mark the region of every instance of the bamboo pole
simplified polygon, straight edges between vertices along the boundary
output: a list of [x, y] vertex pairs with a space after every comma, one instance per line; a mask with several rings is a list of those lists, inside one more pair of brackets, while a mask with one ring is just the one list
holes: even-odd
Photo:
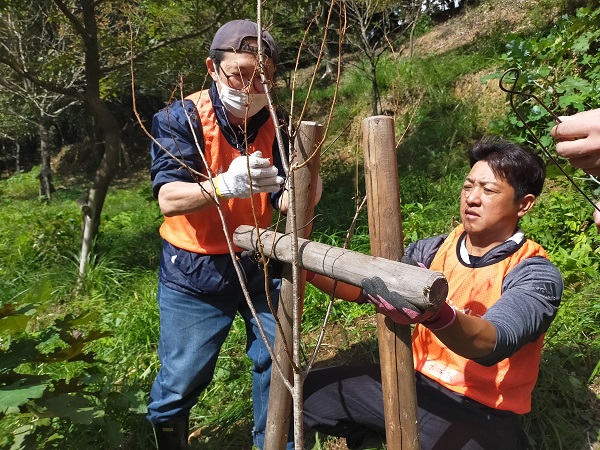
[[[400, 261], [403, 255], [403, 239], [395, 140], [393, 118], [385, 116], [374, 116], [363, 120], [362, 125], [366, 192], [367, 196], [371, 254], [393, 260]], [[413, 364], [410, 327], [396, 324], [384, 315], [377, 314], [378, 332], [386, 431], [387, 449], [392, 450], [416, 450], [420, 448], [418, 437], [416, 390]]]
[[[278, 330], [275, 340], [275, 355], [282, 369], [283, 375], [294, 387], [294, 409], [296, 413], [294, 427], [298, 434], [295, 438], [296, 448], [302, 448], [296, 440], [302, 441], [302, 385], [301, 374], [299, 370], [294, 371], [289, 357], [293, 356], [296, 367], [300, 366], [299, 327], [305, 283], [305, 273], [298, 282], [296, 293], [294, 292], [293, 273], [293, 264], [285, 264], [283, 268], [281, 289], [279, 297], [278, 316], [282, 332]], [[300, 125], [294, 147], [296, 151], [290, 159], [290, 176], [294, 177], [293, 184], [296, 188], [292, 190], [294, 197], [294, 215], [288, 217], [286, 224], [286, 234], [297, 229], [297, 236], [307, 238], [310, 234], [311, 229], [309, 225], [313, 217], [320, 158], [320, 145], [323, 134], [323, 127], [319, 123], [303, 121]], [[270, 450], [285, 449], [290, 427], [291, 407], [292, 395], [286, 388], [284, 381], [275, 370], [272, 370], [264, 449]], [[265, 244], [265, 252], [269, 252], [272, 248]], [[291, 221], [289, 217], [295, 217], [295, 221]]]
[[[377, 276], [383, 280], [389, 290], [396, 292], [407, 301], [421, 309], [437, 311], [447, 298], [448, 286], [444, 275], [439, 272], [346, 249], [299, 238], [297, 258], [300, 267], [331, 278], [360, 287], [363, 279]], [[234, 231], [233, 238], [235, 245], [246, 250], [257, 250], [260, 244], [269, 249], [271, 258], [289, 264], [293, 263], [292, 246], [292, 236], [246, 225], [241, 225]]]

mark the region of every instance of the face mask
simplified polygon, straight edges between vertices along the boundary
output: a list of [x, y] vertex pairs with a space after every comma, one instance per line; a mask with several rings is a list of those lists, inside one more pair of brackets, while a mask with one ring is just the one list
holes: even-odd
[[233, 89], [225, 85], [217, 78], [220, 88], [219, 96], [226, 110], [236, 117], [242, 119], [253, 116], [268, 104], [268, 99], [266, 94], [248, 94], [245, 92]]

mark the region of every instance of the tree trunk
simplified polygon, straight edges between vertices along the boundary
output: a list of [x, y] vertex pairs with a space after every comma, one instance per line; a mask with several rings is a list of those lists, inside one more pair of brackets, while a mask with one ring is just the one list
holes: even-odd
[[17, 141], [15, 141], [15, 171], [17, 174], [20, 170], [20, 143]]
[[[384, 116], [366, 118], [362, 123], [366, 194], [367, 194], [369, 234], [372, 255], [400, 261], [404, 252], [398, 175], [393, 118]], [[387, 450], [416, 450], [420, 448], [418, 434], [416, 390], [413, 363], [410, 326], [397, 324], [379, 312], [377, 317], [386, 435]]]
[[372, 92], [372, 115], [374, 116], [378, 115], [378, 106], [379, 100], [378, 85], [376, 75], [376, 66], [377, 62], [374, 56], [370, 60], [371, 70]]
[[247, 225], [242, 225], [237, 227], [233, 235], [233, 242], [243, 249], [258, 252], [261, 247], [269, 250], [269, 257], [289, 265], [293, 264], [297, 258], [298, 267], [359, 287], [365, 278], [379, 277], [390, 291], [397, 292], [404, 300], [417, 307], [424, 310], [436, 311], [446, 302], [448, 290], [447, 281], [442, 273], [397, 261], [365, 254], [331, 245], [298, 238], [298, 248], [302, 250], [293, 255], [293, 239], [290, 233], [280, 233]]
[[321, 29], [326, 40], [323, 46], [323, 57], [326, 69], [321, 79], [325, 79], [334, 80], [337, 75], [337, 65], [334, 64], [328, 44], [330, 32], [328, 29], [329, 24], [328, 21], [329, 13], [328, 15], [329, 8], [328, 1], [324, 0], [321, 5], [321, 13], [318, 18], [318, 25]]
[[414, 53], [414, 46], [415, 42], [414, 38], [415, 30], [421, 15], [421, 10], [420, 8], [416, 8], [416, 12], [413, 18], [412, 17], [412, 22], [410, 26], [409, 43], [409, 57], [412, 58]]
[[86, 201], [82, 203], [83, 220], [79, 272], [79, 281], [83, 280], [89, 263], [95, 237], [99, 229], [101, 214], [108, 189], [118, 167], [121, 148], [121, 132], [118, 121], [102, 100], [100, 91], [101, 69], [95, 6], [96, 2], [92, 0], [81, 0], [80, 2], [83, 18], [84, 31], [82, 35], [85, 45], [85, 74], [86, 78], [85, 103], [101, 132], [104, 143], [104, 154], [95, 175], [93, 184], [88, 194]]
[[326, 68], [324, 73], [321, 78], [322, 79], [334, 80], [337, 75], [337, 66], [334, 62], [329, 49], [328, 43], [325, 43], [323, 47], [323, 58], [325, 62]]
[[87, 101], [93, 116], [100, 128], [105, 142], [104, 154], [95, 175], [93, 184], [88, 193], [86, 200], [79, 203], [83, 213], [82, 226], [82, 236], [79, 266], [79, 277], [80, 281], [84, 279], [86, 270], [89, 263], [94, 241], [98, 231], [100, 223], [101, 214], [109, 187], [119, 166], [119, 157], [121, 149], [121, 141], [120, 128], [117, 120], [98, 97]]
[[[10, 177], [11, 176], [11, 172], [9, 158], [8, 150], [4, 141], [2, 141], [1, 145], [2, 151], [2, 153], [1, 151], [4, 167], [3, 172], [5, 171], [8, 177]], [[0, 180], [2, 177], [3, 173], [0, 173]]]
[[[288, 438], [292, 400], [294, 407], [294, 440], [296, 448], [303, 448], [302, 418], [302, 383], [301, 374], [294, 371], [289, 356], [291, 355], [295, 365], [300, 368], [300, 324], [304, 293], [305, 279], [303, 274], [294, 287], [293, 266], [298, 263], [298, 247], [290, 244], [290, 254], [294, 254], [291, 264], [284, 264], [282, 272], [282, 283], [277, 314], [281, 328], [277, 329], [274, 347], [275, 357], [281, 368], [281, 374], [273, 368], [272, 372], [264, 448], [272, 450], [285, 449]], [[293, 148], [291, 163], [301, 167], [293, 172], [294, 184], [290, 191], [294, 196], [293, 202], [294, 210], [288, 212], [286, 224], [286, 233], [293, 237], [292, 230], [297, 230], [296, 238], [308, 237], [312, 228], [317, 181], [320, 163], [320, 145], [323, 134], [323, 125], [313, 122], [302, 121]], [[287, 392], [283, 377], [293, 386], [293, 393]]]
[[39, 182], [39, 197], [46, 197], [47, 201], [50, 202], [52, 192], [54, 192], [53, 179], [53, 174], [51, 166], [51, 155], [49, 141], [49, 130], [46, 123], [43, 118], [39, 118], [38, 123], [39, 144], [41, 160], [41, 170], [38, 176]]

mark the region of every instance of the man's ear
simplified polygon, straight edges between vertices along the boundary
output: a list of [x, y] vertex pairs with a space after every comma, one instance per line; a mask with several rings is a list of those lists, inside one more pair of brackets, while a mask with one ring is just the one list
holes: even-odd
[[536, 196], [532, 194], [528, 194], [524, 196], [519, 200], [519, 209], [518, 214], [519, 218], [521, 218], [527, 214], [532, 208], [534, 205], [536, 201]]
[[211, 58], [207, 58], [206, 61], [206, 66], [209, 74], [214, 81], [217, 81], [218, 74], [217, 73], [217, 67], [213, 60]]

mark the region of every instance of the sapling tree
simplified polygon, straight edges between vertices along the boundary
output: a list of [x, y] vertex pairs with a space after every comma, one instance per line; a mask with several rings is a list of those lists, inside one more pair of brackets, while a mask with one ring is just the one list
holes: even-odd
[[394, 51], [392, 43], [395, 36], [414, 31], [414, 27], [420, 16], [422, 5], [421, 0], [409, 0], [402, 2], [387, 0], [345, 0], [348, 25], [347, 38], [351, 45], [363, 54], [369, 67], [363, 69], [371, 82], [371, 105], [372, 115], [380, 114], [379, 101], [379, 88], [377, 78], [377, 63], [385, 51]]

